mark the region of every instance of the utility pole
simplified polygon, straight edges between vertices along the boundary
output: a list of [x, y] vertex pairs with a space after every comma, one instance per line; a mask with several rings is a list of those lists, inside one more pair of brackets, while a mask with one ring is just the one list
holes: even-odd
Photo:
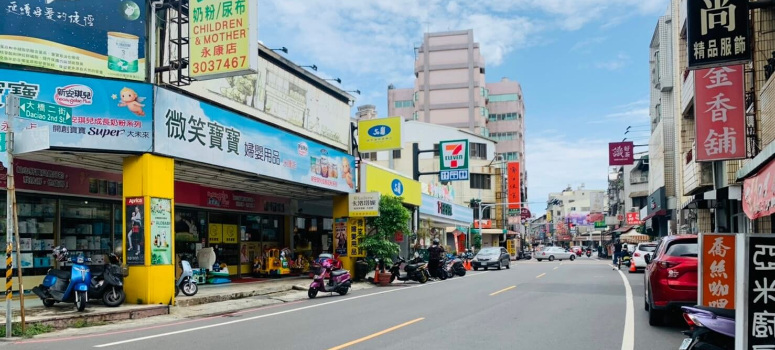
[[[438, 171], [434, 172], [419, 172], [419, 155], [422, 153], [428, 153], [436, 151], [434, 150], [420, 150], [418, 143], [412, 143], [412, 166], [413, 180], [418, 181], [420, 176], [427, 175], [437, 175], [440, 173]], [[416, 231], [419, 226], [419, 211], [416, 207], [412, 216], [412, 228]]]
[[17, 273], [19, 288], [20, 306], [21, 324], [22, 334], [25, 330], [24, 295], [23, 279], [20, 255], [20, 244], [19, 233], [16, 214], [16, 198], [15, 191], [13, 149], [14, 142], [13, 119], [19, 115], [19, 97], [15, 95], [8, 95], [6, 98], [6, 113], [8, 117], [8, 128], [6, 140], [6, 149], [8, 161], [7, 174], [7, 192], [6, 249], [6, 337], [12, 337], [12, 261], [11, 254], [14, 237], [16, 242], [16, 251]]

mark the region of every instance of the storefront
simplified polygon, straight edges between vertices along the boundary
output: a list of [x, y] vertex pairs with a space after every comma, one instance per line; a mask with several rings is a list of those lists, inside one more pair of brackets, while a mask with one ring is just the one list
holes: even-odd
[[668, 235], [668, 222], [671, 218], [671, 212], [667, 208], [666, 196], [664, 187], [661, 187], [648, 196], [646, 208], [646, 214], [641, 220], [645, 222], [646, 227], [651, 229], [650, 236], [662, 237]]
[[[429, 237], [429, 239], [440, 238], [441, 244], [450, 248], [449, 251], [461, 251], [465, 250], [468, 231], [470, 226], [473, 221], [473, 209], [455, 204], [432, 196], [427, 194], [422, 194], [422, 204], [419, 211], [420, 215], [420, 228], [417, 234], [422, 237]], [[422, 242], [421, 240], [420, 244], [425, 245], [430, 242]]]

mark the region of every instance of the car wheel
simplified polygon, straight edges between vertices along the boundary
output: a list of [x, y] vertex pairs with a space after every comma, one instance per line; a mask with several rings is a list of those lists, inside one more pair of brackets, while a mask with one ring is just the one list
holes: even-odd
[[548, 260], [550, 261], [554, 261], [555, 259], [555, 257], [554, 256], [550, 256]]
[[541, 259], [537, 259], [538, 262], [541, 262], [543, 260]]
[[569, 260], [572, 261], [576, 260], [575, 259], [575, 256], [571, 255], [573, 256], [570, 256]]
[[652, 298], [651, 293], [649, 293], [648, 304], [649, 309], [648, 310], [649, 321], [649, 325], [654, 326], [661, 326], [664, 322], [665, 313], [661, 310], [658, 310], [651, 306], [652, 302]]
[[510, 261], [507, 261], [506, 268], [506, 269], [510, 269]]
[[479, 267], [473, 267], [474, 272], [475, 271], [478, 271], [479, 269]]
[[501, 261], [499, 261], [499, 263], [497, 267], [497, 270], [501, 270], [502, 268], [503, 262]]

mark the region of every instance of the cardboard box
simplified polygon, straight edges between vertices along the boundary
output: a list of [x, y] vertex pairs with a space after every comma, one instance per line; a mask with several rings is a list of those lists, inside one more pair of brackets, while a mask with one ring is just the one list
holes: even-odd
[[32, 245], [32, 238], [20, 238], [20, 250], [23, 251], [29, 251], [33, 250]]
[[54, 223], [52, 222], [39, 222], [37, 223], [38, 229], [38, 233], [43, 234], [50, 234], [54, 233]]

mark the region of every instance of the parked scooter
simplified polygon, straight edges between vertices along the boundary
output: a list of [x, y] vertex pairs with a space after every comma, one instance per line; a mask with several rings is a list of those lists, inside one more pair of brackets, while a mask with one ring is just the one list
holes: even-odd
[[32, 288], [33, 293], [40, 297], [45, 307], [50, 307], [59, 302], [74, 302], [78, 311], [83, 311], [88, 301], [89, 284], [91, 280], [91, 274], [89, 266], [84, 264], [88, 260], [81, 254], [71, 259], [69, 257], [69, 253], [64, 246], [53, 248], [53, 257], [60, 262], [72, 261], [71, 272], [50, 268], [41, 285]]
[[456, 276], [454, 275], [464, 276], [466, 272], [465, 268], [461, 259], [457, 257], [453, 257], [452, 259], [448, 259], [445, 266], [445, 269], [449, 278]]
[[587, 257], [591, 257], [592, 252], [591, 249], [592, 248], [587, 248], [586, 251], [586, 255]]
[[180, 263], [182, 270], [181, 275], [176, 282], [175, 287], [175, 296], [177, 297], [180, 291], [183, 291], [184, 295], [189, 296], [193, 296], [198, 292], [198, 288], [197, 281], [193, 275], [193, 270], [190, 264], [187, 260], [181, 259]]
[[125, 300], [126, 296], [123, 287], [124, 274], [123, 274], [119, 258], [112, 252], [108, 257], [108, 263], [101, 268], [97, 267], [92, 271], [93, 273], [88, 293], [89, 299], [101, 299], [106, 306], [112, 307], [116, 307], [122, 304]]
[[682, 307], [684, 311], [684, 318], [691, 329], [682, 333], [691, 338], [685, 338], [679, 349], [684, 350], [694, 349], [698, 350], [702, 349], [713, 350], [731, 350], [735, 348], [734, 340], [735, 332], [735, 310], [706, 307], [698, 305], [690, 307], [686, 306]]
[[[341, 295], [346, 295], [351, 286], [351, 276], [348, 270], [344, 269], [335, 269], [335, 260], [331, 259], [321, 260], [320, 267], [319, 267], [308, 290], [308, 297], [311, 299], [316, 297], [319, 292], [326, 292], [331, 293], [335, 292]], [[325, 279], [326, 273], [330, 276], [327, 283]]]
[[427, 263], [420, 258], [419, 254], [415, 253], [415, 257], [408, 262], [401, 257], [398, 257], [398, 262], [394, 263], [389, 270], [391, 274], [390, 282], [392, 283], [394, 280], [405, 281], [413, 280], [422, 283], [426, 283], [430, 276], [428, 269]]

